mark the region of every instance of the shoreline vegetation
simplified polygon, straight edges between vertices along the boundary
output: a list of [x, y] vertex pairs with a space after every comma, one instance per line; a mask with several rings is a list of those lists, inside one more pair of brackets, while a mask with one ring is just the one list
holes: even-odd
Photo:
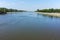
[[0, 8], [0, 14], [6, 14], [8, 12], [27, 12], [25, 10], [21, 10], [13, 9], [4, 8]]
[[[42, 14], [46, 16], [56, 17], [60, 17], [60, 9], [56, 9], [50, 8], [52, 9], [44, 9], [40, 10], [38, 9], [34, 12], [39, 12], [37, 13]], [[7, 12], [27, 12], [25, 10], [21, 10], [13, 9], [4, 8], [0, 8], [0, 14], [7, 14]]]
[[47, 16], [56, 17], [60, 17], [60, 9], [56, 9], [50, 8], [52, 9], [45, 9], [39, 10], [38, 8], [36, 12], [38, 12], [40, 14]]
[[41, 10], [37, 9], [36, 12], [41, 12], [52, 13], [60, 13], [60, 9], [56, 9], [50, 8], [52, 9], [43, 9]]

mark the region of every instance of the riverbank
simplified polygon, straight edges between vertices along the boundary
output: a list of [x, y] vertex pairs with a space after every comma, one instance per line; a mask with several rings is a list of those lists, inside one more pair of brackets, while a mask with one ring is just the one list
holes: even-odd
[[55, 17], [60, 17], [60, 13], [46, 13], [40, 12], [38, 13], [43, 15]]

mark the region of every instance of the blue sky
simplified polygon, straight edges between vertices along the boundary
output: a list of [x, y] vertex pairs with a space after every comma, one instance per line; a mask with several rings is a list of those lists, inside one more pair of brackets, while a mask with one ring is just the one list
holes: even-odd
[[0, 7], [4, 7], [8, 8], [19, 9], [32, 11], [37, 9], [41, 9], [50, 8], [60, 8], [60, 0], [0, 0]]

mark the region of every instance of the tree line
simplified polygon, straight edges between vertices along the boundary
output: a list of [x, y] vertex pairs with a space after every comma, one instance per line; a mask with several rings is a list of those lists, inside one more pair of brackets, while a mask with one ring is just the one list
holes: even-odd
[[56, 13], [56, 12], [60, 13], [60, 9], [56, 9], [50, 8], [52, 9], [45, 9], [39, 10], [38, 8], [36, 12], [45, 12]]
[[25, 10], [21, 10], [13, 9], [4, 8], [0, 8], [0, 12], [25, 12]]

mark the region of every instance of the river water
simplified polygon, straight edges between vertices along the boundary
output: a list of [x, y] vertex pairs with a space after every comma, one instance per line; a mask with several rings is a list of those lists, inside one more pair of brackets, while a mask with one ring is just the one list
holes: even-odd
[[9, 13], [4, 15], [0, 15], [0, 40], [60, 40], [60, 18], [52, 17], [44, 16], [35, 12], [13, 12], [11, 13], [10, 11]]

